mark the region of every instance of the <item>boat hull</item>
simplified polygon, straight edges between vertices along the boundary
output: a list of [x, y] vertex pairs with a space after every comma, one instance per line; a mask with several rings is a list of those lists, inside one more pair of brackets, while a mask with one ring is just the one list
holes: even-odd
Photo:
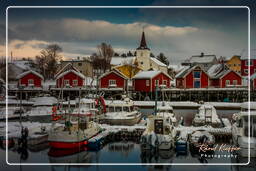
[[112, 125], [122, 125], [131, 126], [137, 124], [141, 119], [141, 115], [136, 116], [138, 117], [127, 119], [113, 119], [105, 118], [104, 121], [109, 124]]
[[84, 141], [76, 142], [60, 142], [62, 141], [56, 142], [49, 142], [49, 146], [56, 149], [69, 149], [82, 147], [87, 145], [88, 143], [88, 141], [86, 140], [82, 140]]

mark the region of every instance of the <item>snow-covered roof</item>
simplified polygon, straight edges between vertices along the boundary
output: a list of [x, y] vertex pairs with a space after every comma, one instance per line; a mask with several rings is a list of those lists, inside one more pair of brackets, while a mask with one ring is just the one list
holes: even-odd
[[64, 72], [69, 70], [73, 70], [77, 72], [78, 72], [80, 71], [71, 64], [73, 63], [68, 63], [58, 71], [57, 72], [55, 75], [56, 78], [59, 74], [60, 74]]
[[14, 60], [16, 61], [12, 61], [11, 63], [24, 70], [31, 70], [31, 69], [30, 65], [31, 61], [23, 60]]
[[22, 73], [17, 76], [17, 79], [19, 79], [30, 73], [32, 73], [36, 75], [42, 79], [44, 79], [44, 77], [40, 74], [32, 70], [27, 70], [29, 71], [26, 71]]
[[161, 66], [166, 67], [167, 65], [163, 63], [156, 58], [151, 57], [150, 59], [156, 63], [157, 65]]
[[183, 78], [183, 77], [191, 67], [189, 66], [184, 66], [184, 68], [177, 74], [176, 74], [175, 78]]
[[116, 69], [114, 69], [110, 71], [106, 73], [105, 73], [98, 78], [101, 79], [102, 77], [106, 77], [104, 76], [111, 74], [109, 73], [114, 73], [125, 79], [129, 79], [127, 77], [118, 70]]
[[[250, 54], [250, 59], [256, 59], [256, 49], [251, 49]], [[249, 54], [248, 56], [248, 50], [246, 49], [243, 54], [241, 58], [242, 59], [248, 59], [249, 57], [248, 58]]]
[[252, 80], [256, 79], [256, 71], [255, 73], [251, 75], [250, 79]]
[[216, 58], [216, 56], [214, 55], [207, 55], [199, 56], [201, 55], [197, 56], [192, 56], [189, 60], [190, 63], [209, 63], [213, 62]]
[[85, 79], [85, 76], [81, 73], [71, 69], [72, 70], [68, 70], [59, 74], [56, 78], [57, 79], [58, 79], [71, 72], [72, 72], [77, 75], [83, 79]]
[[132, 56], [127, 56], [129, 57], [112, 57], [111, 60], [110, 64], [112, 65], [116, 65], [129, 64], [133, 64], [135, 60], [136, 57]]
[[185, 66], [181, 65], [169, 64], [168, 69], [172, 69], [177, 72], [181, 71]]
[[141, 79], [148, 78], [152, 78], [161, 73], [161, 71], [142, 71], [140, 72], [133, 77], [133, 79]]

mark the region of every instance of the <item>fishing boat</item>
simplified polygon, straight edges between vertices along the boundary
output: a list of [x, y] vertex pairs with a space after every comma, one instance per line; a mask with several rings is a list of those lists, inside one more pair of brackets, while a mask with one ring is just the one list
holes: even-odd
[[200, 146], [208, 147], [209, 148], [213, 148], [213, 147], [215, 143], [215, 138], [212, 134], [205, 130], [197, 130], [195, 131], [194, 131], [189, 135], [190, 149], [193, 154], [196, 153], [207, 153], [214, 152], [211, 150], [207, 151], [207, 152], [200, 150]]
[[237, 152], [243, 157], [256, 157], [256, 102], [246, 102], [241, 105], [241, 111], [238, 113], [233, 114], [233, 121], [234, 121], [232, 125], [232, 140], [235, 146], [242, 148]]
[[129, 98], [128, 99], [127, 97], [120, 101], [112, 101], [108, 104], [108, 108], [107, 111], [104, 116], [104, 122], [111, 125], [125, 125], [129, 126], [137, 124], [141, 119], [142, 115], [134, 106], [134, 102]]
[[157, 116], [163, 116], [166, 120], [166, 122], [176, 126], [177, 122], [177, 120], [173, 111], [173, 107], [169, 104], [167, 104], [163, 102], [162, 101], [162, 105], [158, 106], [157, 109]]
[[213, 127], [221, 127], [222, 125], [220, 118], [218, 117], [216, 109], [215, 110], [214, 106], [208, 104], [204, 104], [200, 106], [198, 113], [196, 113], [194, 119], [193, 118], [192, 124], [195, 126], [200, 126], [209, 125]]
[[66, 115], [67, 118], [65, 122], [64, 126], [59, 127], [55, 127], [55, 124], [53, 124], [51, 129], [49, 133], [48, 140], [50, 147], [55, 148], [65, 149], [74, 148], [80, 148], [80, 147], [88, 144], [88, 140], [93, 137], [97, 135], [101, 130], [98, 124], [92, 121], [89, 121], [89, 118], [85, 116], [68, 114], [70, 115]]
[[165, 117], [157, 115], [151, 115], [149, 116], [148, 116], [146, 129], [143, 133], [141, 137], [141, 146], [142, 150], [149, 150], [153, 148], [156, 148], [162, 150], [168, 150], [174, 147], [174, 140], [176, 135], [176, 131], [174, 127], [174, 125], [167, 121]]

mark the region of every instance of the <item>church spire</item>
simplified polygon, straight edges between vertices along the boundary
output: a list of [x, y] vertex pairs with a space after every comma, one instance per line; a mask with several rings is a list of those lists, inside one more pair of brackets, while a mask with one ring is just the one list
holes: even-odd
[[142, 33], [140, 45], [137, 49], [148, 49], [149, 50], [149, 48], [147, 46], [145, 35], [144, 30], [144, 28]]

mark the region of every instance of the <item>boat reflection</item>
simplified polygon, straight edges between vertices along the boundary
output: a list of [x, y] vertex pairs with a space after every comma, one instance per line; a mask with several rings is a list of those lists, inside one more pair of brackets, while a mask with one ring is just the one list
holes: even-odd
[[61, 149], [57, 149], [51, 148], [48, 153], [49, 161], [51, 163], [90, 163], [92, 162], [92, 158], [90, 153], [88, 152], [86, 147], [80, 147], [82, 148], [73, 149], [69, 149], [65, 150]]
[[135, 147], [135, 146], [134, 142], [126, 142], [120, 141], [122, 142], [117, 142], [108, 144], [108, 151], [113, 152], [122, 152], [120, 153], [127, 157], [128, 155], [129, 157], [129, 153], [133, 151]]

